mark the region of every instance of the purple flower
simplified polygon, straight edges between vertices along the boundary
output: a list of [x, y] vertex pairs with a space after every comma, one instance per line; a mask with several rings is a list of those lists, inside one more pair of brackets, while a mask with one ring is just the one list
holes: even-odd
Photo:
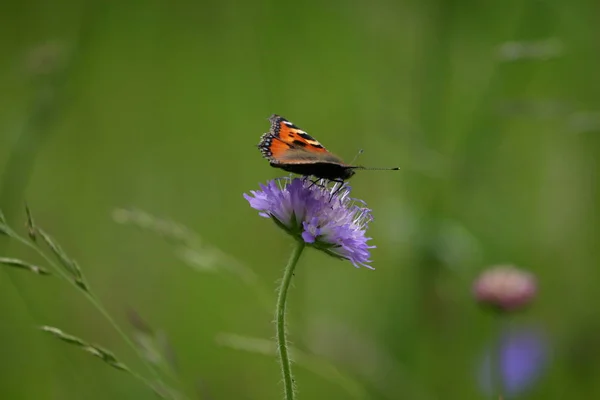
[[[498, 352], [498, 358], [492, 370], [492, 354], [493, 348], [487, 351], [483, 358], [480, 370], [480, 383], [484, 391], [490, 394], [500, 389], [507, 398], [516, 396], [530, 388], [542, 374], [548, 362], [548, 341], [541, 330], [533, 328], [522, 329], [505, 332], [499, 339], [495, 346]], [[498, 371], [500, 388], [494, 388], [492, 374], [493, 370]]]
[[371, 239], [365, 236], [368, 223], [373, 219], [370, 211], [363, 202], [349, 197], [350, 187], [346, 184], [337, 183], [332, 186], [325, 185], [325, 181], [319, 180], [316, 184], [307, 179], [285, 177], [269, 181], [266, 185], [260, 184], [260, 190], [244, 194], [244, 198], [249, 202], [251, 207], [259, 211], [260, 216], [271, 218], [276, 224], [298, 240], [302, 240], [307, 244], [337, 258], [349, 260], [356, 267], [362, 266], [373, 269], [368, 264], [370, 260], [370, 249], [376, 247], [366, 244]]

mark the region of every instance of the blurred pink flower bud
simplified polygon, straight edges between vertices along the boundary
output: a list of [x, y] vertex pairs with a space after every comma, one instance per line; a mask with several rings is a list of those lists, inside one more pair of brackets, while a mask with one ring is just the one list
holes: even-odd
[[535, 296], [537, 291], [536, 279], [532, 274], [510, 265], [499, 265], [488, 269], [481, 273], [475, 281], [473, 289], [475, 297], [479, 303], [491, 306], [502, 311], [512, 311], [523, 307], [529, 304]]

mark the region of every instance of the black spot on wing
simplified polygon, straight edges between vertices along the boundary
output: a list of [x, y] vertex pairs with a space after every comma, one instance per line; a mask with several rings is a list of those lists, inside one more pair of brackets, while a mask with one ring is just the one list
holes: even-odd
[[297, 133], [303, 138], [307, 140], [310, 140], [315, 141], [315, 139], [311, 136], [305, 132], [303, 131], [301, 131]]
[[307, 141], [308, 141], [311, 146], [318, 148], [324, 148], [319, 142], [307, 133], [303, 131], [298, 132], [299, 137], [300, 136]]

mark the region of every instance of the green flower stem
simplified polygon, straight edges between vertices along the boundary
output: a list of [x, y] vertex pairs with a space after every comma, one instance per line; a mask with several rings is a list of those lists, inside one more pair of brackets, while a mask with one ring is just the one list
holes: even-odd
[[503, 381], [501, 369], [500, 345], [494, 345], [491, 350], [490, 365], [490, 369], [492, 386], [492, 399], [502, 398], [502, 385], [502, 379]]
[[306, 245], [303, 241], [298, 240], [285, 269], [283, 278], [279, 290], [276, 307], [276, 316], [277, 342], [279, 358], [284, 384], [284, 390], [285, 400], [293, 400], [295, 396], [294, 389], [294, 381], [291, 369], [291, 364], [287, 340], [285, 318], [287, 294], [294, 272], [297, 263]]
[[497, 310], [494, 315], [495, 319], [495, 323], [500, 340], [491, 347], [490, 368], [493, 398], [502, 400], [504, 389], [504, 381], [502, 365], [502, 346], [503, 348], [502, 338], [506, 328], [506, 316], [503, 311]]

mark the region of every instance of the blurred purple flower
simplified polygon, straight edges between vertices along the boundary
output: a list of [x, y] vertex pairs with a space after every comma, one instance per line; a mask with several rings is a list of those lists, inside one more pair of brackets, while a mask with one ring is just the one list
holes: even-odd
[[260, 216], [271, 218], [276, 224], [298, 240], [302, 240], [308, 245], [323, 251], [332, 256], [350, 261], [356, 267], [363, 266], [372, 269], [368, 264], [370, 260], [370, 249], [376, 247], [366, 244], [371, 239], [365, 236], [368, 223], [373, 219], [370, 211], [363, 202], [350, 197], [350, 185], [337, 183], [332, 186], [325, 185], [325, 181], [320, 181], [315, 184], [308, 179], [292, 178], [287, 177], [269, 181], [266, 185], [260, 184], [260, 190], [244, 194], [244, 198], [249, 202], [251, 207], [259, 211]]
[[[508, 331], [501, 335], [497, 343], [486, 352], [480, 365], [480, 384], [484, 392], [493, 394], [499, 391], [507, 398], [517, 396], [533, 386], [543, 373], [549, 361], [549, 351], [547, 338], [541, 330], [532, 328], [523, 328], [515, 331]], [[499, 353], [496, 363], [492, 370], [492, 352], [495, 348]], [[499, 380], [500, 388], [494, 388], [494, 379]], [[499, 371], [499, 376], [495, 379], [492, 375], [493, 371]]]

